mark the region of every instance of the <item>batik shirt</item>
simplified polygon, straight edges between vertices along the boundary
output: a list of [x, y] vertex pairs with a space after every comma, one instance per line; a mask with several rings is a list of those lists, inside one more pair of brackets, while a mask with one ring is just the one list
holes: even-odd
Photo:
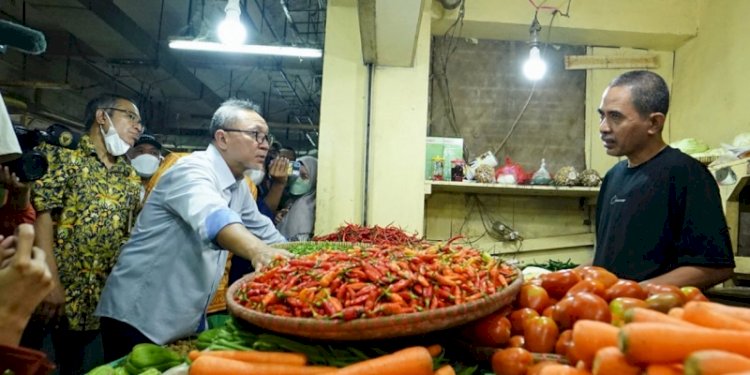
[[89, 137], [84, 134], [76, 151], [48, 145], [41, 146], [40, 151], [46, 154], [49, 165], [48, 173], [36, 183], [33, 189], [33, 204], [37, 211], [51, 211], [56, 224], [54, 235], [54, 252], [62, 285], [66, 291], [65, 312], [70, 330], [93, 330], [99, 328], [99, 320], [93, 315], [106, 280], [117, 259], [120, 247], [127, 241], [133, 220], [133, 215], [139, 201], [140, 180], [135, 171], [126, 161], [124, 157], [118, 157], [116, 163], [109, 169], [100, 161]]

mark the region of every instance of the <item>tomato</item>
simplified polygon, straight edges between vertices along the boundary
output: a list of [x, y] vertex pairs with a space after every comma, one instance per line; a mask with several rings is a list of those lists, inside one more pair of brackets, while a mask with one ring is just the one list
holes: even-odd
[[522, 335], [515, 335], [510, 338], [508, 342], [508, 347], [517, 347], [524, 348], [525, 346], [525, 337]]
[[683, 293], [685, 297], [685, 302], [692, 301], [708, 301], [708, 299], [702, 292], [699, 288], [691, 286], [686, 286], [681, 288], [680, 288]]
[[536, 310], [539, 314], [548, 306], [551, 304], [550, 299], [546, 290], [540, 286], [537, 286], [532, 284], [522, 285], [518, 298], [518, 303], [521, 308], [530, 308]]
[[529, 367], [533, 364], [534, 360], [532, 355], [528, 350], [521, 348], [510, 348], [502, 350], [496, 351], [491, 358], [492, 369], [496, 375], [524, 375]]
[[548, 293], [550, 297], [558, 299], [563, 297], [569, 289], [581, 280], [580, 276], [572, 270], [562, 270], [558, 271], [540, 275], [541, 285]]
[[552, 318], [555, 306], [556, 305], [553, 305], [549, 306], [543, 311], [541, 315], [543, 316]]
[[559, 334], [559, 330], [554, 320], [544, 316], [528, 319], [524, 323], [525, 346], [529, 351], [537, 353], [549, 353], [553, 352]]
[[648, 294], [641, 286], [638, 282], [630, 280], [620, 279], [613, 285], [606, 290], [604, 297], [608, 302], [620, 297], [629, 297], [643, 300], [643, 299], [647, 298]]
[[569, 329], [578, 319], [586, 319], [602, 321], [609, 323], [611, 320], [611, 313], [608, 305], [606, 301], [600, 297], [594, 294], [585, 292], [567, 296], [555, 305], [556, 306], [553, 312], [553, 318], [558, 324], [561, 329]]
[[674, 293], [670, 292], [663, 293], [654, 294], [648, 297], [645, 301], [648, 308], [659, 311], [664, 313], [668, 313], [671, 308], [677, 307], [681, 307], [683, 303], [682, 297]]
[[511, 333], [515, 335], [523, 334], [523, 321], [529, 318], [538, 317], [539, 313], [535, 310], [530, 308], [522, 308], [512, 312], [510, 315], [511, 329]]
[[573, 344], [572, 335], [572, 331], [573, 330], [569, 329], [564, 331], [560, 334], [556, 343], [554, 352], [559, 355], [566, 356], [570, 348]]
[[628, 297], [619, 297], [612, 300], [609, 305], [612, 316], [612, 324], [616, 326], [620, 326], [625, 323], [624, 319], [624, 315], [625, 311], [629, 309], [634, 307], [638, 307], [647, 308], [647, 304], [644, 300]]
[[648, 283], [642, 286], [648, 293], [648, 297], [656, 294], [671, 293], [675, 294], [681, 300], [683, 304], [685, 300], [685, 295], [679, 287], [673, 285], [657, 284]]
[[470, 324], [463, 332], [464, 336], [473, 343], [478, 345], [496, 347], [506, 344], [511, 335], [511, 326], [510, 322], [506, 317], [499, 313], [495, 313]]
[[587, 280], [582, 280], [580, 281], [568, 290], [567, 295], [576, 294], [582, 292], [587, 292], [592, 293], [604, 298], [605, 293], [605, 289], [604, 284], [597, 280], [591, 279]]
[[576, 272], [580, 274], [581, 278], [585, 280], [595, 280], [599, 281], [607, 288], [615, 284], [619, 279], [617, 276], [612, 273], [601, 267], [595, 266], [584, 266], [576, 269]]

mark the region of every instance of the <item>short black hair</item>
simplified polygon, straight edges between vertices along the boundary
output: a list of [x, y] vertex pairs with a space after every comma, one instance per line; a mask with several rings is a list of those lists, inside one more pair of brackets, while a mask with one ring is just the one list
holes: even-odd
[[114, 107], [118, 100], [122, 100], [130, 102], [134, 104], [136, 103], [133, 99], [122, 95], [106, 93], [98, 96], [87, 103], [84, 115], [84, 126], [88, 131], [95, 122], [96, 112], [98, 109]]
[[653, 72], [644, 70], [627, 72], [615, 78], [609, 85], [609, 87], [624, 86], [629, 87], [631, 91], [631, 99], [634, 106], [642, 118], [648, 117], [651, 113], [663, 113], [666, 117], [669, 107], [669, 90], [667, 84], [661, 76]]
[[222, 103], [220, 107], [215, 111], [212, 117], [209, 129], [209, 134], [212, 140], [215, 135], [216, 131], [226, 128], [226, 126], [233, 124], [237, 119], [239, 111], [251, 111], [261, 115], [260, 108], [258, 105], [250, 101], [242, 99], [231, 99]]
[[162, 148], [162, 144], [156, 139], [156, 137], [150, 134], [146, 134], [144, 133], [138, 138], [133, 146], [133, 147], [137, 146], [141, 144], [150, 144], [157, 148], [159, 150], [163, 149]]

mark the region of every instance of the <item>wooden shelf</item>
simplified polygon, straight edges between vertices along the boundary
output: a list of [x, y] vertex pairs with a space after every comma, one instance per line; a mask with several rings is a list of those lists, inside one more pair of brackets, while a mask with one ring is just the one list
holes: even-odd
[[492, 194], [526, 196], [549, 196], [562, 197], [585, 198], [594, 198], [598, 196], [599, 191], [599, 187], [574, 187], [552, 186], [526, 185], [507, 185], [483, 183], [443, 181], [425, 181], [425, 194], [431, 194], [435, 192], [465, 193], [472, 194]]

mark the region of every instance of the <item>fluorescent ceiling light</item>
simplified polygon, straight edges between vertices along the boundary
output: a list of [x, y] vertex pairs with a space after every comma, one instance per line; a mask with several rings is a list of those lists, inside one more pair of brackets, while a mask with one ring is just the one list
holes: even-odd
[[233, 53], [256, 54], [267, 55], [301, 57], [318, 58], [322, 57], [322, 50], [318, 49], [283, 46], [251, 45], [229, 45], [213, 42], [189, 40], [174, 40], [169, 43], [169, 48], [178, 49], [216, 52]]

